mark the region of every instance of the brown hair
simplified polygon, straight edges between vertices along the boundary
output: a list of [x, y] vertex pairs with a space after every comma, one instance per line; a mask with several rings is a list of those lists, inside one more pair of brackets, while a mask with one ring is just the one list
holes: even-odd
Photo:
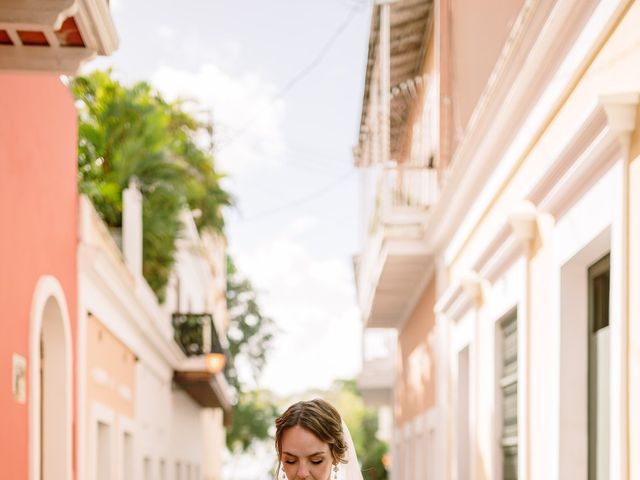
[[275, 421], [276, 431], [275, 444], [279, 460], [282, 454], [282, 436], [287, 429], [296, 426], [300, 426], [313, 434], [328, 445], [334, 461], [338, 463], [346, 463], [347, 444], [344, 438], [341, 418], [337, 410], [329, 403], [321, 399], [316, 399], [308, 401], [301, 401], [292, 405], [279, 417]]

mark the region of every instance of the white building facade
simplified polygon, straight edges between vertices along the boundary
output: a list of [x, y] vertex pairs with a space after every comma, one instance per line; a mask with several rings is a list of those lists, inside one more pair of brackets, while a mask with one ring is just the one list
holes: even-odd
[[[190, 215], [183, 214], [183, 233], [178, 245], [175, 265], [164, 304], [160, 304], [142, 275], [142, 197], [133, 184], [124, 192], [122, 250], [117, 244], [86, 197], [80, 199], [79, 251], [78, 380], [78, 434], [79, 477], [89, 479], [145, 479], [217, 480], [221, 478], [221, 464], [224, 447], [224, 424], [230, 420], [231, 401], [229, 388], [222, 371], [214, 371], [207, 361], [209, 353], [222, 352], [227, 321], [225, 293], [224, 243], [201, 238]], [[197, 330], [195, 343], [189, 343], [180, 336], [188, 326], [193, 339], [193, 325]]]
[[[369, 174], [376, 169], [393, 169], [399, 178], [415, 160], [410, 153], [431, 142], [431, 155], [418, 154], [437, 176], [433, 200], [424, 210], [417, 228], [398, 230], [373, 249], [377, 261], [360, 268], [359, 290], [364, 319], [369, 328], [383, 326], [398, 330], [401, 352], [414, 341], [433, 346], [419, 362], [416, 356], [396, 356], [396, 373], [409, 370], [408, 378], [428, 378], [427, 387], [434, 390], [435, 405], [405, 416], [416, 389], [396, 375], [393, 479], [640, 479], [640, 368], [639, 289], [640, 165], [640, 53], [640, 3], [631, 1], [455, 2], [379, 2], [372, 24], [373, 51], [370, 43], [370, 65], [380, 65], [364, 91], [387, 90], [387, 94], [376, 92], [364, 111], [357, 161]], [[430, 3], [433, 17], [423, 34], [423, 57], [402, 85], [390, 81], [410, 55], [399, 46], [402, 11]], [[406, 102], [406, 116], [393, 101], [419, 83], [424, 84]], [[437, 441], [429, 443], [414, 432], [426, 422]], [[394, 180], [401, 199], [412, 195], [407, 182]], [[428, 109], [434, 113], [426, 131], [419, 123]], [[370, 235], [363, 259], [377, 240]], [[384, 204], [384, 189], [377, 188], [378, 204]]]

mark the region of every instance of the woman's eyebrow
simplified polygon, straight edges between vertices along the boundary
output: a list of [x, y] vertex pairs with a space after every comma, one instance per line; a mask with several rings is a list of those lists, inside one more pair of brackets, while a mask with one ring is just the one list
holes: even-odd
[[[318, 451], [308, 456], [311, 457], [312, 457], [325, 454], [326, 453], [322, 451]], [[297, 458], [297, 455], [295, 455], [289, 452], [285, 451], [284, 450], [283, 454], [293, 457]]]

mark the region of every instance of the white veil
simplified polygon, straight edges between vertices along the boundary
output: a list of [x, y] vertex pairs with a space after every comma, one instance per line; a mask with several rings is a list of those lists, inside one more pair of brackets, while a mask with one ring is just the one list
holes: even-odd
[[347, 464], [340, 464], [339, 468], [338, 479], [341, 480], [363, 480], [363, 478], [354, 444], [348, 428], [343, 419], [342, 426], [344, 439], [347, 444]]

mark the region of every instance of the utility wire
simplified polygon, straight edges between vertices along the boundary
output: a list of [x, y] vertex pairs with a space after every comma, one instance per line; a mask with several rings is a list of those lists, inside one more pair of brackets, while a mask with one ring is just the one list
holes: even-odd
[[249, 217], [243, 219], [240, 221], [251, 221], [276, 214], [280, 212], [312, 201], [324, 195], [333, 189], [356, 172], [353, 170], [343, 175], [330, 184], [306, 196], [272, 209], [265, 210]]
[[[304, 148], [294, 147], [287, 145], [285, 147], [287, 152], [302, 155], [309, 158], [310, 157], [316, 158], [321, 161], [322, 164], [329, 166], [334, 166], [343, 165], [343, 161], [336, 162], [334, 157], [331, 153], [325, 152], [320, 152]], [[230, 142], [233, 135], [240, 133], [240, 129], [232, 126], [224, 122], [217, 120], [215, 123], [216, 131], [224, 130], [228, 130], [229, 133], [222, 133], [222, 136], [219, 140], [220, 144], [224, 145], [226, 143]], [[319, 162], [309, 161], [317, 165]]]
[[321, 49], [316, 57], [312, 61], [289, 80], [281, 90], [264, 105], [258, 109], [248, 121], [243, 124], [240, 128], [236, 129], [236, 133], [230, 137], [228, 141], [218, 146], [218, 152], [224, 149], [245, 133], [258, 117], [258, 114], [267, 107], [272, 105], [278, 100], [285, 96], [294, 86], [314, 69], [319, 64], [329, 51], [332, 46], [340, 35], [347, 27], [361, 8], [351, 8], [343, 21], [333, 33]]

